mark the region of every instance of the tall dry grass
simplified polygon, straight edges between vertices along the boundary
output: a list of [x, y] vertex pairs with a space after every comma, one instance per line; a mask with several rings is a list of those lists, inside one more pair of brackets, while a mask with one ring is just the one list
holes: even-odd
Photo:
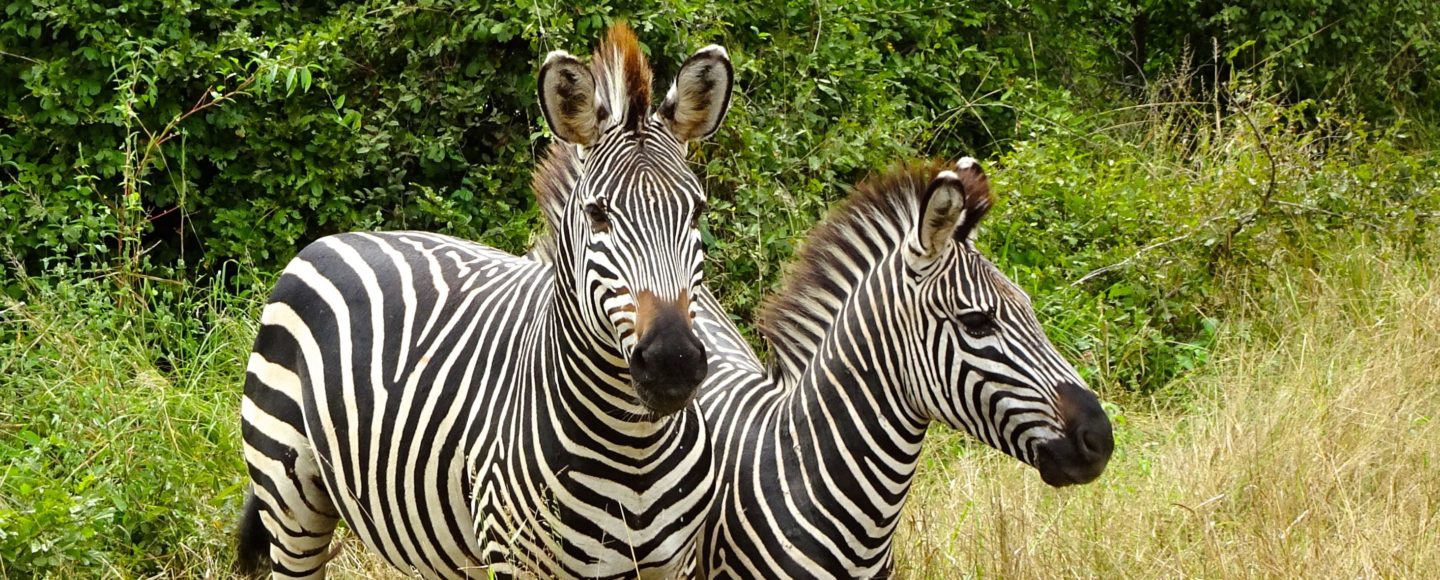
[[1361, 251], [1337, 259], [1321, 273], [1273, 274], [1245, 295], [1245, 321], [1228, 327], [1208, 369], [1177, 386], [1194, 395], [1180, 410], [1123, 410], [1117, 418], [1117, 453], [1105, 475], [1093, 485], [1057, 490], [1046, 487], [1032, 470], [991, 451], [978, 449], [951, 432], [933, 438], [897, 542], [900, 569], [908, 577], [1304, 577], [1429, 577], [1440, 571], [1440, 300], [1440, 261]]

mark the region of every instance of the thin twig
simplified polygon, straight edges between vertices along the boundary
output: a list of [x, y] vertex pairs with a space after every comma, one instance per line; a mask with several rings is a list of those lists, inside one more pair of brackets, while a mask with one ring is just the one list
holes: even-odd
[[1381, 226], [1375, 223], [1337, 212], [1318, 207], [1290, 202], [1282, 200], [1277, 200], [1272, 203], [1306, 212], [1320, 213], [1347, 220], [1353, 223], [1357, 223], [1378, 230], [1383, 230]]
[[817, 18], [815, 36], [812, 46], [811, 55], [813, 56], [818, 49], [818, 45], [823, 29], [823, 9], [817, 4], [815, 13]]
[[1212, 66], [1213, 72], [1213, 80], [1212, 89], [1215, 126], [1215, 139], [1219, 139], [1222, 132], [1222, 122], [1220, 102], [1220, 87], [1219, 80], [1220, 62], [1218, 38], [1212, 36], [1213, 62]]
[[1189, 238], [1194, 232], [1185, 234], [1163, 241], [1154, 243], [1139, 250], [1131, 256], [1119, 262], [1102, 267], [1092, 271], [1083, 276], [1071, 284], [1071, 286], [1078, 286], [1093, 278], [1108, 272], [1120, 269], [1127, 266], [1132, 263], [1142, 255], [1155, 249]]
[[43, 64], [42, 61], [37, 60], [29, 57], [0, 50], [0, 57], [11, 57], [26, 61], [33, 64]]

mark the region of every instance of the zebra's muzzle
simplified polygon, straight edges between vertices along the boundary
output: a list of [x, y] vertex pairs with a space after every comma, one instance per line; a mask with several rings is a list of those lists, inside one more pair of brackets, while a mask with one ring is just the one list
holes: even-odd
[[1065, 425], [1064, 436], [1039, 444], [1036, 466], [1046, 484], [1056, 487], [1092, 482], [1102, 474], [1113, 452], [1114, 442], [1111, 424], [1098, 399], [1093, 393], [1077, 385], [1066, 383], [1057, 388], [1059, 399], [1057, 406], [1061, 412]]
[[641, 292], [638, 311], [640, 336], [630, 357], [631, 377], [640, 402], [651, 411], [662, 416], [674, 413], [686, 407], [694, 398], [699, 386], [707, 376], [708, 370], [705, 348], [691, 325], [688, 300], [683, 295], [681, 300], [673, 302], [661, 301]]

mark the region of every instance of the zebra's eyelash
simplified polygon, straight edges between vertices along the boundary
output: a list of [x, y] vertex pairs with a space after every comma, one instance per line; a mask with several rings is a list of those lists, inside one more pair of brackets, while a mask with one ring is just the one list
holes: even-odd
[[993, 308], [986, 310], [975, 310], [959, 314], [952, 319], [966, 334], [976, 338], [981, 338], [993, 335], [999, 330], [995, 320]]

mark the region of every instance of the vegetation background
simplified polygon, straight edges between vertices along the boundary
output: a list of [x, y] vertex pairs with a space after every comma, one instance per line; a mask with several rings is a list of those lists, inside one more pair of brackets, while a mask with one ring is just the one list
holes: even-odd
[[[1440, 6], [1430, 0], [1249, 2], [1049, 0], [1026, 3], [891, 1], [454, 1], [2, 0], [0, 24], [0, 465], [0, 577], [226, 576], [230, 530], [245, 484], [237, 430], [239, 388], [255, 318], [273, 276], [303, 244], [330, 233], [368, 228], [428, 228], [520, 252], [540, 225], [527, 182], [548, 135], [539, 117], [533, 74], [549, 49], [586, 54], [607, 24], [624, 17], [638, 30], [663, 83], [695, 47], [723, 43], [737, 65], [737, 94], [724, 129], [692, 154], [710, 195], [707, 278], [743, 328], [806, 232], [855, 180], [904, 158], [977, 156], [987, 164], [1001, 202], [979, 241], [1000, 267], [1031, 292], [1049, 334], [1108, 401], [1121, 447], [1103, 480], [1080, 490], [1048, 491], [1024, 467], [936, 428], [903, 533], [900, 569], [913, 576], [1263, 575], [1416, 576], [1434, 570], [1440, 537], [1440, 439], [1433, 420], [1440, 397], [1440, 292], [1436, 285], [1440, 179]], [[344, 569], [365, 576], [379, 569], [350, 549]]]

